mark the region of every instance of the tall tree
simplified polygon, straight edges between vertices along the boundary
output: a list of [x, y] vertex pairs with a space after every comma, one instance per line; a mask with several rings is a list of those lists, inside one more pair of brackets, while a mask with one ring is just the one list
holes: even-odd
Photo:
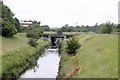
[[13, 17], [14, 15], [10, 8], [5, 5], [4, 4], [0, 2], [0, 6], [2, 6], [2, 10], [1, 14], [3, 15], [1, 15], [2, 21], [1, 20], [0, 24], [2, 24], [2, 36], [8, 37], [6, 36], [11, 36], [17, 33], [17, 30], [15, 26], [16, 21], [15, 21]]
[[110, 34], [113, 30], [113, 28], [110, 22], [106, 22], [105, 24], [101, 24], [99, 28], [99, 33], [105, 33]]

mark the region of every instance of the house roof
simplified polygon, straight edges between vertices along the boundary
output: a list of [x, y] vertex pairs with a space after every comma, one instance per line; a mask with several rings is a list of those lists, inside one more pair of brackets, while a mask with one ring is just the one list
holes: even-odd
[[32, 22], [20, 22], [21, 25], [32, 25]]

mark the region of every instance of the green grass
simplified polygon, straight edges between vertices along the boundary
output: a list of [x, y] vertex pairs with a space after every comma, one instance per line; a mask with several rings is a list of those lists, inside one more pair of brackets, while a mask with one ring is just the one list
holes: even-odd
[[33, 47], [27, 44], [28, 40], [28, 39], [25, 34], [21, 33], [18, 34], [13, 37], [9, 38], [7, 38], [3, 37], [2, 40], [3, 43], [1, 44], [3, 45], [2, 52], [2, 72], [0, 72], [0, 74], [3, 73], [7, 74], [6, 73], [8, 72], [9, 74], [11, 70], [15, 72], [15, 74], [17, 74], [25, 68], [28, 66], [26, 65], [30, 65], [30, 64], [29, 60], [30, 61], [32, 62], [35, 58], [34, 59], [35, 55], [39, 55], [38, 54], [37, 52], [41, 49], [48, 45], [49, 45], [49, 41], [46, 39], [42, 38], [37, 41], [38, 42], [38, 46], [37, 47]]
[[[28, 46], [27, 41], [29, 40], [26, 38], [26, 35], [22, 33], [22, 34], [20, 33], [17, 34], [13, 36], [8, 38], [2, 37], [2, 36], [0, 36], [0, 53], [1, 53], [1, 56], [0, 56], [0, 64], [1, 66], [0, 66], [0, 75], [2, 73], [2, 70], [1, 69], [3, 68], [4, 71], [4, 69], [2, 64], [2, 61], [4, 61], [3, 59], [6, 59], [1, 57], [3, 57], [3, 55], [10, 54], [14, 55], [13, 52], [18, 51], [20, 50], [20, 48], [27, 47]], [[7, 59], [5, 61], [7, 61]], [[9, 63], [9, 60], [8, 63]], [[16, 58], [14, 57], [14, 58]], [[13, 58], [13, 57], [12, 57]], [[14, 60], [14, 59], [13, 59]], [[6, 67], [7, 67], [7, 66]]]
[[99, 35], [100, 34], [96, 35], [89, 40], [84, 43], [81, 48], [82, 49], [79, 49], [78, 53], [80, 64], [81, 71], [80, 69], [80, 72], [74, 77], [87, 78], [91, 78], [91, 77], [95, 78], [99, 77], [97, 78], [113, 78], [118, 77], [118, 35], [110, 34], [103, 34]]
[[[80, 49], [78, 51], [76, 56], [77, 56], [79, 61], [80, 71], [72, 77], [79, 78], [117, 78], [118, 76], [118, 35], [114, 34], [80, 34], [79, 36], [75, 36], [79, 39], [79, 41], [82, 45]], [[63, 77], [70, 72], [75, 65], [75, 59], [71, 59], [66, 53], [64, 48], [63, 47], [61, 61], [61, 66], [59, 74]]]

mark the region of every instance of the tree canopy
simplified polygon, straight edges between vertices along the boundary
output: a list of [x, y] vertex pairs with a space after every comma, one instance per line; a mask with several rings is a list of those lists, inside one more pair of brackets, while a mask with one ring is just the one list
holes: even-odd
[[106, 23], [100, 25], [99, 29], [99, 33], [105, 33], [110, 34], [113, 30], [113, 26], [110, 22], [106, 22]]
[[3, 2], [0, 2], [0, 8], [3, 10], [0, 10], [0, 18], [3, 20], [0, 20], [0, 23], [2, 27], [1, 30], [2, 28], [2, 34], [0, 35], [7, 37], [12, 36], [18, 32], [20, 28], [20, 24], [18, 19], [16, 18], [14, 18], [14, 14], [9, 7], [3, 4]]

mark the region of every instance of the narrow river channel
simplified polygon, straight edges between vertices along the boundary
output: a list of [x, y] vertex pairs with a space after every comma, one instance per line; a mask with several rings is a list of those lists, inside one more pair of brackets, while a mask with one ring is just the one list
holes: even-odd
[[43, 55], [39, 57], [38, 61], [37, 62], [37, 67], [36, 65], [34, 69], [31, 69], [27, 70], [24, 74], [22, 74], [20, 78], [56, 78], [58, 74], [58, 70], [59, 66], [60, 56], [58, 52], [58, 49], [46, 49]]

